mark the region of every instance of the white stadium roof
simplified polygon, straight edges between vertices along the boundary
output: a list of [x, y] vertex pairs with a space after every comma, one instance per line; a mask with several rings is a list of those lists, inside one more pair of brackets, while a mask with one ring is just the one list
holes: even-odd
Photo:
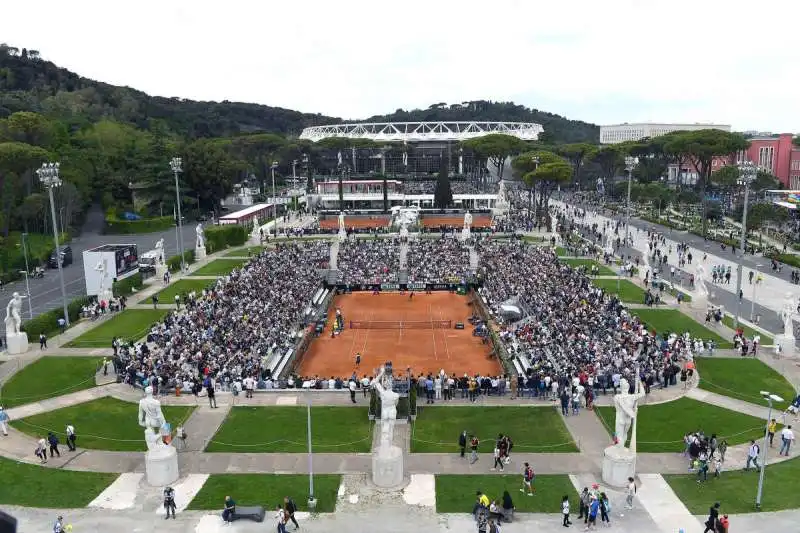
[[357, 123], [316, 126], [305, 128], [299, 138], [317, 142], [328, 137], [357, 138], [368, 139], [379, 142], [420, 142], [443, 141], [462, 141], [494, 133], [500, 133], [514, 136], [524, 140], [537, 140], [539, 135], [544, 131], [540, 124], [515, 122], [488, 122], [472, 121], [450, 122], [395, 122], [373, 123]]

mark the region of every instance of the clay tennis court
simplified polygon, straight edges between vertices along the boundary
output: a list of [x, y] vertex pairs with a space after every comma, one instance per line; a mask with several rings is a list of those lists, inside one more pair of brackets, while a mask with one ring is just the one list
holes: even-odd
[[[427, 228], [444, 226], [457, 227], [463, 227], [464, 221], [464, 215], [444, 216], [426, 216], [428, 215], [422, 217], [422, 225]], [[491, 217], [484, 215], [473, 215], [473, 219], [471, 228], [491, 228]]]
[[[299, 374], [306, 376], [349, 376], [355, 371], [360, 375], [366, 373], [372, 375], [377, 368], [388, 360], [392, 361], [394, 368], [403, 371], [410, 366], [414, 374], [436, 372], [443, 368], [449, 374], [479, 373], [496, 375], [502, 371], [497, 359], [488, 357], [491, 350], [489, 344], [483, 344], [481, 338], [472, 336], [472, 328], [467, 320], [473, 312], [468, 297], [441, 291], [428, 294], [418, 291], [410, 301], [408, 294], [360, 292], [336, 296], [329, 312], [329, 325], [333, 323], [336, 307], [341, 310], [345, 323], [344, 332], [332, 339], [328, 328], [323, 335], [313, 340], [300, 365]], [[449, 320], [451, 327], [391, 329], [350, 329], [350, 323], [361, 321], [425, 321], [436, 325]], [[455, 322], [464, 322], [465, 330], [454, 330]], [[355, 367], [355, 353], [362, 355], [360, 367]]]
[[[361, 217], [349, 216], [345, 216], [345, 227], [361, 229], [366, 228], [383, 228], [388, 226], [391, 219], [387, 216], [375, 215], [377, 216], [367, 216]], [[328, 230], [333, 229], [338, 229], [338, 217], [336, 216], [328, 218], [319, 221], [320, 228]]]

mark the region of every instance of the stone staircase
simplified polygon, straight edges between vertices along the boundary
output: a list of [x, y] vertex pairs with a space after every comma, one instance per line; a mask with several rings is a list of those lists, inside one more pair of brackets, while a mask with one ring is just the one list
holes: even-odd
[[335, 285], [338, 283], [339, 275], [339, 270], [338, 270], [330, 269], [332, 270], [328, 270], [325, 278], [326, 282], [330, 285]]
[[330, 246], [330, 251], [329, 268], [334, 271], [338, 269], [338, 255], [340, 243], [339, 239], [333, 239]]
[[398, 283], [401, 284], [407, 284], [408, 282], [408, 271], [404, 269], [403, 269], [398, 272]]
[[471, 272], [476, 273], [479, 265], [479, 255], [473, 246], [468, 246], [469, 254], [469, 267]]
[[400, 243], [399, 254], [399, 267], [401, 271], [407, 270], [407, 258], [409, 247], [407, 242]]

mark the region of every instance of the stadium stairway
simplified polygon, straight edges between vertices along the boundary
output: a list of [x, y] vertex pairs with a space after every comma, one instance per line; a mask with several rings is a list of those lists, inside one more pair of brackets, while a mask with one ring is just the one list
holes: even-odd
[[329, 268], [335, 272], [338, 268], [338, 257], [340, 242], [337, 237], [337, 239], [333, 239], [330, 248]]
[[399, 254], [399, 267], [401, 271], [407, 270], [407, 256], [409, 247], [407, 242], [400, 243]]
[[408, 282], [408, 271], [404, 269], [400, 269], [398, 273], [398, 283], [401, 284], [407, 284]]
[[339, 277], [339, 270], [337, 270], [331, 269], [327, 271], [326, 280], [329, 285], [335, 285], [338, 283]]
[[470, 269], [473, 273], [477, 272], [479, 264], [479, 255], [473, 246], [468, 246], [469, 254], [469, 265]]

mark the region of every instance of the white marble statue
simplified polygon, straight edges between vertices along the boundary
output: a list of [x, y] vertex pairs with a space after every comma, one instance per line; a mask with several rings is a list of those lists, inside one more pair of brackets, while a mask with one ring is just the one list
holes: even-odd
[[464, 215], [464, 229], [471, 229], [472, 224], [473, 222], [473, 218], [470, 212], [467, 210]]
[[5, 321], [6, 335], [13, 335], [21, 333], [21, 323], [22, 325], [21, 313], [23, 297], [18, 292], [14, 292], [11, 299], [7, 305]]
[[153, 387], [148, 385], [145, 389], [145, 397], [139, 401], [139, 411], [138, 418], [140, 426], [151, 429], [155, 428], [160, 430], [166, 423], [161, 407], [160, 401], [153, 397]]
[[695, 278], [695, 287], [699, 297], [703, 298], [707, 298], [709, 294], [708, 288], [705, 283], [705, 269], [702, 263], [698, 263], [696, 267]]
[[346, 231], [345, 224], [345, 216], [343, 212], [340, 212], [338, 216], [338, 222], [339, 230], [340, 232], [344, 232]]
[[167, 448], [169, 445], [165, 443], [162, 436], [151, 428], [147, 427], [144, 432], [145, 436], [145, 439], [148, 451], [154, 451], [160, 449]]
[[552, 211], [550, 216], [551, 228], [551, 233], [557, 233], [557, 214], [553, 212]]
[[253, 225], [252, 234], [258, 236], [260, 235], [260, 226], [259, 221], [257, 215], [254, 215], [253, 220]]
[[409, 233], [407, 225], [404, 223], [402, 223], [400, 229], [399, 233], [399, 237], [402, 239], [406, 239], [409, 237]]
[[204, 233], [203, 228], [201, 223], [196, 226], [196, 248], [205, 248], [205, 244]]
[[794, 338], [794, 333], [793, 318], [796, 308], [795, 300], [792, 293], [787, 293], [780, 315], [783, 322], [784, 328], [783, 336], [787, 338]]
[[159, 265], [165, 264], [164, 240], [163, 237], [156, 242], [155, 246], [155, 250], [157, 253], [157, 260]]
[[[614, 396], [614, 405], [616, 409], [615, 428], [616, 446], [620, 448], [624, 448], [632, 424], [637, 414], [637, 406], [639, 399], [645, 396], [638, 376], [634, 395], [629, 393], [629, 383], [624, 377], [620, 381], [620, 393]], [[638, 375], [638, 367], [636, 371]]]
[[397, 415], [397, 406], [399, 399], [399, 394], [392, 390], [390, 377], [385, 375], [385, 369], [383, 366], [378, 375], [373, 382], [374, 386], [381, 398], [381, 446], [388, 447], [392, 445], [393, 431]]
[[614, 239], [613, 235], [610, 230], [606, 233], [605, 252], [609, 254], [613, 254], [614, 248]]

